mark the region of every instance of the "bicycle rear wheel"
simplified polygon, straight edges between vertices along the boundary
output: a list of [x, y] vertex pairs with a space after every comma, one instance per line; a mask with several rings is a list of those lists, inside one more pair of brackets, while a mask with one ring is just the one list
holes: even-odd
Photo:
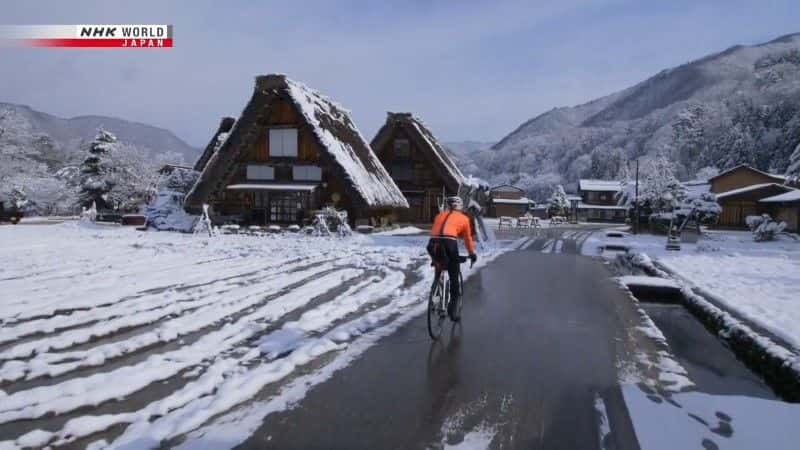
[[446, 315], [446, 308], [449, 295], [449, 284], [446, 275], [442, 274], [434, 279], [429, 296], [427, 312], [427, 320], [429, 335], [433, 340], [437, 340], [441, 335]]
[[460, 322], [460, 319], [464, 301], [464, 296], [463, 279], [462, 275], [459, 271], [459, 277], [458, 281], [459, 285], [459, 289], [460, 297], [459, 295], [458, 305], [456, 305], [457, 311], [457, 317], [458, 317]]

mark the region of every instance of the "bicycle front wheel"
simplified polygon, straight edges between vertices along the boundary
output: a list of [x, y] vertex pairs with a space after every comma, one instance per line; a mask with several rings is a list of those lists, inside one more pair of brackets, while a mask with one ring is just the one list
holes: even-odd
[[427, 312], [427, 320], [429, 335], [434, 340], [438, 340], [441, 335], [446, 315], [447, 288], [444, 275], [435, 277], [429, 296]]

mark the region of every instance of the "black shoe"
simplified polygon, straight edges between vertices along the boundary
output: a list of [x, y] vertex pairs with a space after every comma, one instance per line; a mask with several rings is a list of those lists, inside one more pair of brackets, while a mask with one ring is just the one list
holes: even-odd
[[455, 300], [451, 300], [448, 306], [448, 314], [450, 318], [454, 323], [460, 321], [460, 317], [459, 310], [458, 306], [460, 299], [456, 298]]

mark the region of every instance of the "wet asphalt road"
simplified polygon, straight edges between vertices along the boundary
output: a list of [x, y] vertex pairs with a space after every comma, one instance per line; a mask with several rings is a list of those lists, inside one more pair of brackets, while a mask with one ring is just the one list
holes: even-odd
[[[608, 279], [609, 273], [601, 261], [574, 254], [585, 234], [557, 246], [544, 236], [528, 249], [505, 254], [466, 282], [462, 325], [452, 328], [439, 342], [432, 343], [427, 335], [425, 315], [419, 317], [371, 349], [349, 367], [337, 373], [332, 379], [312, 389], [301, 403], [293, 409], [266, 417], [264, 424], [241, 448], [333, 449], [380, 448], [442, 448], [482, 434], [492, 440], [491, 448], [514, 448], [549, 449], [638, 448], [617, 384], [616, 362], [625, 327], [616, 308], [629, 302], [624, 292]], [[612, 432], [601, 446], [599, 415], [595, 408], [596, 398], [602, 399], [610, 419]], [[559, 253], [541, 253], [546, 244]]]

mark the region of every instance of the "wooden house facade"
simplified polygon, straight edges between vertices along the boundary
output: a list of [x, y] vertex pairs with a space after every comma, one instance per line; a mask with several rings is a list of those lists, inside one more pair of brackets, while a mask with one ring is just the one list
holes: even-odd
[[254, 93], [237, 120], [225, 118], [195, 167], [202, 173], [183, 203], [189, 212], [199, 212], [205, 202], [211, 206], [213, 221], [234, 221], [248, 224], [297, 223], [309, 218], [315, 210], [328, 206], [347, 211], [351, 222], [393, 214], [408, 207], [405, 198], [358, 131], [345, 110], [317, 92], [282, 75], [264, 75], [256, 78]]
[[618, 206], [616, 197], [622, 188], [622, 182], [610, 180], [582, 179], [579, 182], [579, 191], [580, 201], [577, 206], [577, 210], [578, 220], [584, 221], [603, 222], [624, 222], [628, 214], [628, 206]]
[[535, 205], [533, 201], [528, 199], [524, 190], [515, 186], [509, 185], [502, 185], [491, 188], [490, 193], [491, 200], [488, 207], [487, 216], [497, 218], [502, 216], [513, 217], [519, 217], [529, 212]]
[[791, 184], [782, 176], [761, 171], [746, 165], [740, 165], [717, 175], [709, 179], [710, 191], [715, 194], [722, 209], [717, 225], [721, 227], [740, 228], [746, 227], [746, 216], [770, 213], [770, 205], [760, 201], [792, 190]]
[[378, 157], [402, 192], [409, 204], [409, 210], [399, 210], [398, 221], [413, 223], [430, 223], [438, 212], [443, 195], [448, 196], [457, 195], [464, 178], [460, 171], [445, 150], [421, 120], [408, 113], [397, 113], [389, 112], [385, 123], [373, 139], [371, 145]]

